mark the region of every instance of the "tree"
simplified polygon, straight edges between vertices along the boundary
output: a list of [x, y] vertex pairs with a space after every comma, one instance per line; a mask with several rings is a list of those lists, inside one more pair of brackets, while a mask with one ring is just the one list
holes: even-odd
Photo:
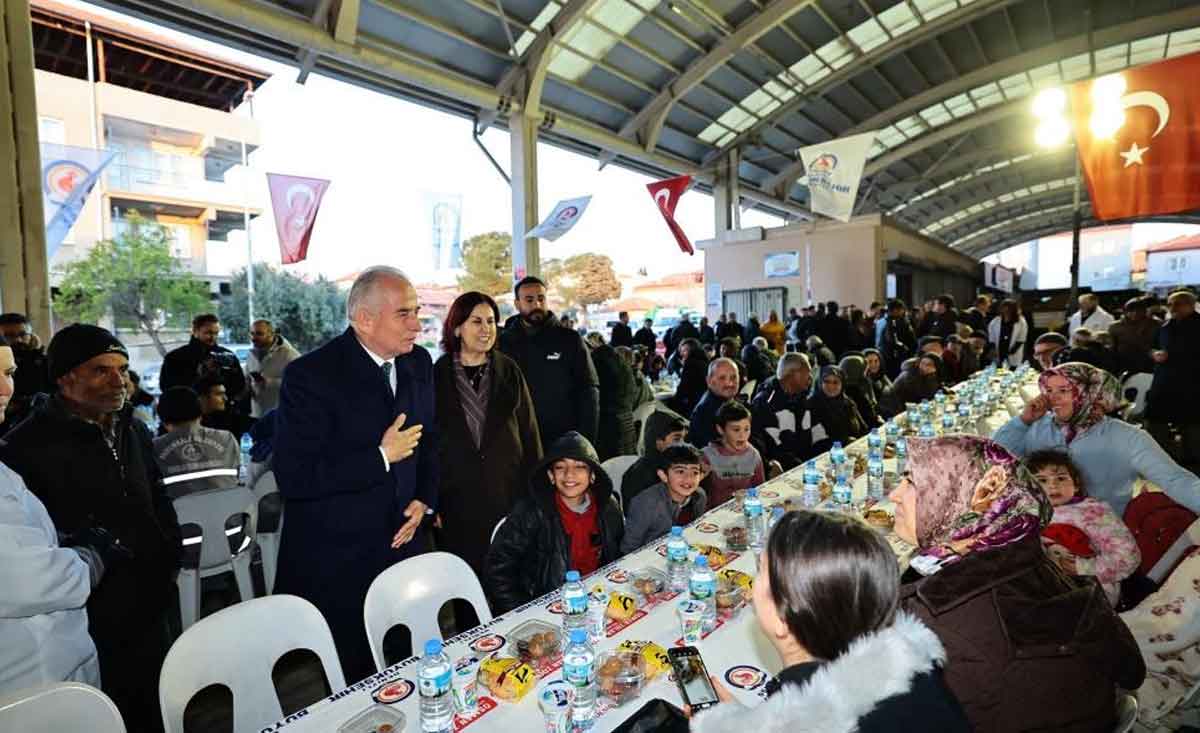
[[622, 290], [609, 257], [592, 253], [584, 253], [567, 258], [563, 263], [554, 287], [567, 306], [578, 305], [586, 311], [588, 305], [596, 305], [620, 296]]
[[[332, 282], [321, 276], [314, 282], [309, 282], [289, 272], [275, 269], [263, 263], [254, 264], [255, 292], [255, 319], [266, 319], [300, 351], [305, 352], [320, 346], [342, 332], [346, 328], [345, 297]], [[246, 270], [244, 268], [235, 274], [231, 284], [232, 296], [221, 303], [219, 314], [223, 327], [234, 341], [244, 342], [249, 340], [248, 305]]]
[[513, 281], [512, 274], [512, 257], [511, 236], [507, 233], [494, 231], [474, 236], [463, 242], [463, 262], [465, 273], [457, 279], [462, 292], [477, 291], [493, 296], [508, 292]]
[[166, 328], [187, 328], [192, 315], [210, 306], [207, 285], [195, 278], [171, 252], [169, 233], [166, 228], [133, 212], [128, 217], [128, 225], [116, 239], [99, 241], [83, 259], [71, 262], [60, 268], [61, 284], [54, 305], [58, 313], [70, 320], [94, 324], [110, 313], [115, 323], [149, 335], [160, 354], [166, 353], [160, 334]]

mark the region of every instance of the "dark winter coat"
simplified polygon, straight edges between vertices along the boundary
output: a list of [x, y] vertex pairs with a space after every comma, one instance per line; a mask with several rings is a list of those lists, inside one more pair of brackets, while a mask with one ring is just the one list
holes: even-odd
[[672, 407], [684, 415], [690, 415], [703, 396], [707, 391], [708, 360], [702, 352], [698, 354], [689, 354], [688, 360], [684, 363], [674, 398]]
[[943, 341], [951, 335], [956, 333], [957, 325], [957, 311], [949, 307], [943, 314], [937, 314], [930, 311], [921, 323], [917, 336], [922, 337], [931, 335], [940, 337]]
[[699, 327], [699, 339], [703, 345], [712, 344], [716, 343], [716, 335], [712, 325], [705, 324]]
[[1115, 729], [1115, 687], [1136, 690], [1145, 678], [1145, 666], [1131, 633], [1113, 611], [1096, 579], [1067, 577], [1047, 559], [1037, 533], [1009, 546], [977, 552], [901, 588], [901, 605], [935, 631], [946, 648], [945, 680], [963, 707], [977, 733], [1004, 733], [1022, 731], [1053, 731], [1065, 733], [1092, 733]]
[[849, 322], [845, 319], [836, 314], [828, 314], [817, 321], [815, 328], [816, 335], [820, 337], [825, 346], [832, 352], [834, 360], [846, 351], [849, 337]]
[[820, 381], [814, 379], [814, 388], [808, 399], [808, 406], [812, 416], [813, 425], [820, 424], [827, 437], [815, 442], [813, 448], [819, 453], [828, 450], [834, 442], [840, 442], [845, 445], [866, 434], [869, 429], [853, 400], [846, 395], [844, 387], [842, 394], [834, 398], [828, 397], [821, 388]]
[[246, 380], [237, 357], [231, 350], [219, 345], [211, 346], [192, 337], [189, 343], [167, 353], [162, 364], [160, 375], [160, 389], [164, 392], [172, 387], [179, 386], [192, 387], [198, 379], [210, 371], [217, 371], [226, 390], [231, 405], [246, 391]]
[[686, 339], [691, 338], [699, 340], [700, 333], [696, 326], [689, 321], [680, 321], [669, 332], [669, 344], [664, 338], [664, 341], [669, 352], [673, 352], [677, 349], [679, 344]]
[[876, 322], [876, 347], [882, 355], [885, 370], [889, 377], [895, 379], [902, 369], [902, 364], [915, 353], [917, 340], [909, 322], [904, 318], [894, 318], [885, 316]]
[[940, 733], [967, 733], [972, 729], [962, 709], [945, 684], [942, 668], [946, 663], [946, 649], [931, 630], [908, 614], [900, 612], [891, 626], [855, 639], [845, 652], [832, 661], [800, 663], [784, 670], [766, 685], [767, 701], [749, 710], [738, 703], [725, 703], [698, 714], [692, 721], [692, 733], [792, 733], [799, 731], [826, 733], [911, 733], [918, 730]]
[[1149, 316], [1136, 320], [1124, 317], [1107, 327], [1113, 341], [1113, 348], [1119, 364], [1118, 368], [1123, 372], [1140, 373], [1153, 373], [1154, 364], [1149, 353], [1154, 347], [1161, 324]]
[[705, 393], [690, 415], [688, 438], [688, 442], [701, 450], [715, 440], [719, 439], [715, 422], [717, 413], [722, 405], [727, 401], [706, 388]]
[[99, 426], [73, 415], [57, 395], [9, 433], [0, 449], [0, 460], [20, 475], [31, 492], [43, 502], [59, 533], [72, 534], [93, 526], [104, 528], [134, 553], [132, 559], [109, 565], [99, 585], [91, 591], [87, 606], [90, 633], [99, 648], [102, 665], [108, 666], [106, 655], [120, 654], [122, 648], [148, 628], [161, 627], [176, 594], [175, 579], [181, 557], [181, 533], [174, 507], [162, 489], [148, 431], [138, 429], [129, 407], [115, 414], [115, 431], [118, 463]]
[[463, 558], [481, 578], [484, 572], [486, 555], [493, 529], [526, 490], [529, 474], [542, 458], [540, 437], [531, 397], [520, 369], [504, 354], [494, 351], [490, 354], [487, 411], [478, 447], [468, 425], [454, 371], [454, 355], [443, 354], [434, 366], [438, 436], [438, 461], [440, 469], [439, 506], [442, 528], [438, 536], [439, 548]]
[[647, 416], [642, 434], [641, 456], [625, 471], [619, 491], [627, 508], [636, 495], [659, 482], [657, 470], [661, 468], [661, 456], [656, 444], [671, 433], [688, 429], [688, 422], [686, 418], [666, 408], [658, 408]]
[[636, 332], [633, 338], [635, 344], [645, 346], [649, 352], [653, 353], [656, 349], [657, 343], [657, 337], [651, 328], [643, 327]]
[[919, 372], [919, 360], [913, 359], [906, 362], [901, 374], [884, 393], [880, 403], [880, 411], [882, 416], [889, 419], [906, 410], [906, 403], [918, 403], [933, 397], [940, 388], [940, 380], [936, 375], [927, 377]]
[[1155, 365], [1153, 381], [1147, 397], [1147, 419], [1192, 424], [1200, 422], [1200, 338], [1200, 312], [1183, 319], [1170, 319], [1159, 330], [1154, 348], [1168, 352], [1168, 361]]
[[618, 456], [635, 455], [637, 440], [633, 412], [637, 406], [639, 393], [639, 379], [628, 365], [611, 346], [603, 345], [592, 350], [591, 356], [599, 382], [599, 427], [595, 446], [601, 461]]
[[601, 548], [601, 566], [619, 558], [624, 526], [621, 510], [613, 496], [611, 480], [599, 464], [598, 457], [591, 445], [577, 433], [568, 433], [550, 446], [544, 461], [531, 473], [529, 491], [519, 499], [491, 544], [487, 557], [484, 581], [497, 614], [504, 613], [560, 587], [570, 566], [570, 545], [556, 506], [556, 490], [547, 475], [547, 470], [557, 460], [568, 458], [589, 463], [596, 477], [591, 489], [591, 500], [597, 503], [600, 532], [592, 541]]
[[632, 347], [634, 343], [632, 330], [629, 325], [618, 322], [612, 328], [610, 343], [614, 348], [621, 346]]
[[520, 367], [530, 391], [538, 420], [543, 449], [563, 434], [575, 430], [592, 442], [596, 439], [599, 417], [598, 378], [591, 358], [580, 336], [575, 332], [559, 326], [552, 313], [547, 315], [543, 324], [536, 328], [527, 326], [521, 318], [514, 319], [500, 334], [499, 349]]
[[[760, 451], [764, 461], [776, 460], [787, 470], [816, 455], [813, 449], [811, 432], [812, 418], [808, 411], [807, 395], [803, 393], [795, 395], [788, 394], [779, 383], [777, 378], [773, 377], [761, 384], [751, 403], [752, 423], [751, 440]], [[783, 429], [781, 419], [785, 417], [782, 413], [789, 413], [794, 429]]]
[[[424, 551], [426, 543], [423, 531], [397, 550], [391, 547], [392, 538], [408, 519], [402, 514], [414, 498], [436, 512], [438, 507], [439, 442], [431, 358], [421, 346], [393, 360], [397, 392], [392, 400], [383, 372], [361, 344], [351, 329], [286, 366], [276, 418], [273, 468], [286, 508], [279, 551], [275, 592], [297, 595], [313, 602], [328, 622], [348, 679], [370, 672], [373, 664], [363, 629], [362, 607], [371, 581], [394, 563]], [[414, 455], [387, 466], [379, 448], [382, 437], [402, 412], [406, 415], [406, 426], [423, 425], [422, 437]]]
[[760, 384], [773, 375], [773, 370], [767, 356], [753, 344], [748, 344], [741, 349], [741, 360], [744, 364], [746, 369], [744, 376], [745, 379], [754, 381]]

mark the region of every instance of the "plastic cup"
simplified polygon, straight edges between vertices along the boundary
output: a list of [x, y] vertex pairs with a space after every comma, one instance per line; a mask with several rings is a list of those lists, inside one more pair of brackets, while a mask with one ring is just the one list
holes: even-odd
[[452, 694], [457, 712], [465, 717], [476, 713], [478, 705], [477, 680], [480, 664], [480, 660], [473, 656], [467, 656], [462, 658], [456, 663], [452, 677]]
[[694, 645], [701, 642], [703, 633], [703, 623], [706, 606], [703, 602], [688, 599], [680, 602], [676, 608], [680, 619], [684, 644], [689, 645]]
[[610, 596], [608, 590], [601, 588], [595, 588], [589, 593], [588, 602], [588, 630], [594, 643], [604, 639], [606, 635], [606, 626], [607, 620], [606, 613]]
[[545, 733], [571, 733], [570, 708], [573, 693], [569, 684], [561, 680], [555, 680], [546, 684], [539, 696], [539, 705], [544, 717], [545, 725]]

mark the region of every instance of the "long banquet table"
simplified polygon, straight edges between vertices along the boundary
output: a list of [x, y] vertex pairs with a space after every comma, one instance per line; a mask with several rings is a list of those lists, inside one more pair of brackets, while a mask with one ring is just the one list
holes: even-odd
[[[753, 611], [748, 604], [735, 617], [720, 624], [698, 645], [709, 672], [723, 681], [736, 698], [750, 706], [765, 697], [765, 683], [782, 667], [778, 656], [757, 629]], [[405, 694], [390, 706], [406, 715], [406, 731], [419, 731], [419, 702], [415, 687], [418, 658], [413, 656], [260, 730], [291, 733], [335, 733], [344, 722], [373, 704], [373, 690], [398, 681]], [[506, 648], [511, 632], [529, 621], [541, 621], [560, 628], [560, 593], [556, 591], [446, 641], [445, 652], [453, 661], [465, 656], [483, 658], [495, 650]], [[557, 665], [540, 672], [537, 685], [517, 703], [499, 701], [481, 685], [479, 711], [470, 719], [456, 716], [454, 730], [537, 731], [544, 725], [537, 697], [547, 681], [562, 678]], [[679, 622], [674, 610], [679, 597], [639, 609], [630, 622], [609, 622], [606, 639], [595, 646], [597, 654], [614, 649], [625, 640], [652, 641], [665, 648], [681, 643]], [[628, 583], [636, 570], [650, 567], [665, 572], [665, 536], [606, 566], [584, 580], [589, 589], [602, 579], [611, 591], [633, 593]], [[647, 683], [638, 700], [614, 708], [601, 696], [594, 731], [606, 733], [618, 726], [647, 701], [659, 697], [681, 707], [682, 701], [675, 685], [665, 673]], [[710, 545], [725, 550], [723, 528], [743, 521], [731, 501], [704, 514], [684, 529], [689, 543]], [[802, 491], [801, 466], [759, 486], [766, 508], [790, 498], [798, 508]], [[1037, 394], [1036, 383], [1027, 383], [999, 409], [981, 421], [979, 432], [990, 435]], [[756, 575], [756, 562], [752, 552], [726, 553], [727, 561], [720, 569], [729, 568]], [[889, 530], [882, 530], [904, 567], [913, 549]], [[854, 505], [860, 506], [866, 497], [866, 473], [857, 476], [852, 485]], [[866, 455], [866, 437], [846, 447], [847, 455]], [[894, 475], [895, 459], [885, 459], [885, 472]], [[822, 470], [828, 466], [828, 453], [815, 459]], [[836, 510], [829, 499], [819, 508]], [[890, 509], [887, 499], [879, 506]], [[425, 641], [414, 639], [414, 647]]]

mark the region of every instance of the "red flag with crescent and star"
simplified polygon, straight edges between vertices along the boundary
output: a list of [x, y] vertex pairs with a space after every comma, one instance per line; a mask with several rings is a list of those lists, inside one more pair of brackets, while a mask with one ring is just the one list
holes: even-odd
[[267, 178], [277, 229], [282, 264], [293, 264], [305, 260], [316, 216], [324, 194], [330, 184], [328, 180], [268, 173]]
[[1200, 76], [1200, 52], [1132, 68], [1121, 72], [1126, 84], [1118, 102], [1124, 114], [1124, 123], [1111, 138], [1097, 138], [1089, 127], [1093, 110], [1092, 81], [1080, 82], [1070, 88], [1071, 110], [1080, 163], [1085, 176], [1095, 216], [1104, 220], [1173, 213], [1200, 208], [1200, 93], [1195, 83]]
[[692, 180], [691, 175], [684, 175], [647, 184], [647, 188], [654, 200], [681, 250], [690, 255], [694, 255], [694, 249], [689, 239], [675, 219], [674, 215], [676, 207], [683, 193], [690, 187]]

